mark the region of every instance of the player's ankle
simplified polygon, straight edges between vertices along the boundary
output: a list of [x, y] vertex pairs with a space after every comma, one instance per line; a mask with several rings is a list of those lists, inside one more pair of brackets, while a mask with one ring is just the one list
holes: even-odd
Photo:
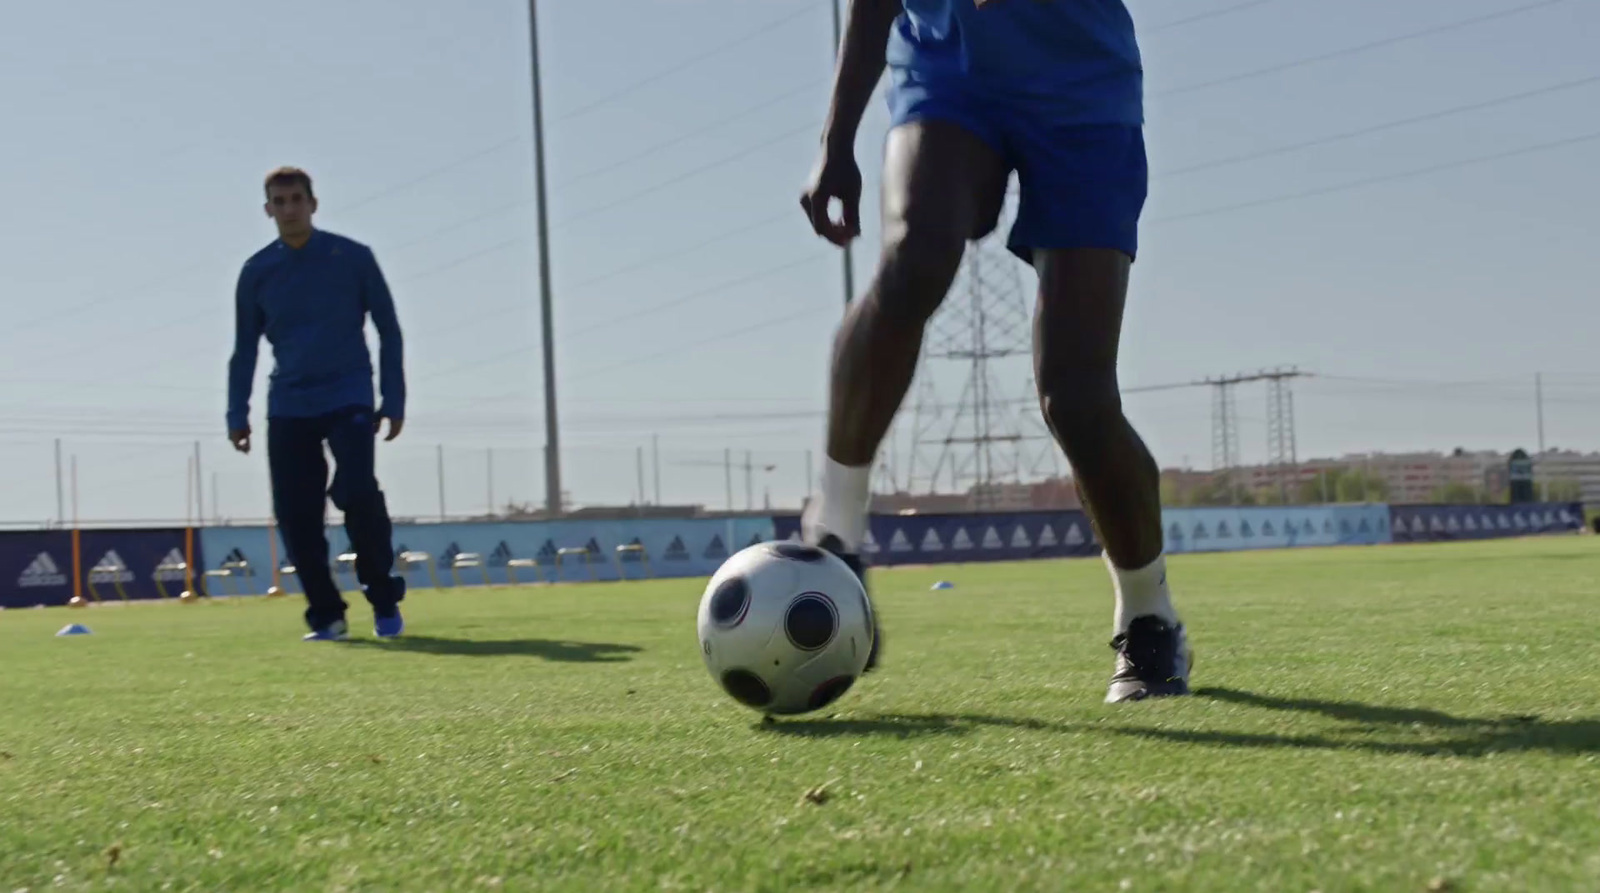
[[819, 490], [807, 506], [802, 518], [802, 537], [808, 542], [817, 543], [830, 534], [838, 538], [846, 552], [855, 553], [860, 550], [867, 528], [867, 516], [870, 499], [870, 463], [860, 466], [847, 466], [825, 455]]
[[1130, 569], [1119, 568], [1107, 553], [1103, 558], [1112, 577], [1115, 597], [1114, 616], [1114, 633], [1125, 632], [1133, 619], [1140, 616], [1154, 616], [1175, 625], [1179, 620], [1167, 582], [1165, 555], [1161, 554], [1144, 566]]

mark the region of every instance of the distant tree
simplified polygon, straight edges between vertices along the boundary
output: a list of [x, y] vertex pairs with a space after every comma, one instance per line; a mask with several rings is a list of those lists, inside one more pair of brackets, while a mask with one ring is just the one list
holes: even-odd
[[1390, 493], [1388, 482], [1379, 476], [1356, 470], [1350, 470], [1338, 481], [1337, 494], [1337, 501], [1343, 503], [1368, 502], [1384, 502], [1388, 500]]
[[1333, 468], [1322, 471], [1315, 477], [1302, 483], [1299, 489], [1299, 497], [1302, 502], [1315, 504], [1329, 502], [1339, 503], [1382, 502], [1388, 500], [1390, 492], [1388, 484], [1383, 478], [1350, 468]]
[[1256, 497], [1250, 490], [1236, 483], [1230, 488], [1221, 476], [1214, 476], [1206, 484], [1191, 491], [1188, 495], [1187, 505], [1200, 507], [1209, 506], [1256, 505]]
[[1481, 489], [1461, 482], [1453, 482], [1434, 489], [1432, 496], [1432, 502], [1440, 504], [1482, 504], [1485, 500], [1485, 494]]
[[1559, 502], [1567, 502], [1578, 501], [1582, 499], [1582, 487], [1577, 480], [1569, 478], [1561, 478], [1548, 481], [1539, 488], [1543, 490], [1543, 498], [1548, 501]]

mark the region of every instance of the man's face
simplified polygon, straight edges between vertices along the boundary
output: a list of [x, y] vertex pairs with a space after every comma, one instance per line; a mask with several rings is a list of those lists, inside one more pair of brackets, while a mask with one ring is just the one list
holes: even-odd
[[293, 236], [307, 233], [311, 228], [311, 219], [317, 208], [316, 200], [308, 196], [302, 183], [274, 184], [267, 188], [266, 214], [274, 220], [281, 236]]

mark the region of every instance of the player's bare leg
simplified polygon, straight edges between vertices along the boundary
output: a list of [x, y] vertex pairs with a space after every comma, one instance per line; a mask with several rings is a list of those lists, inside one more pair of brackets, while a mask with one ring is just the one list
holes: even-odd
[[[875, 456], [912, 382], [926, 324], [941, 304], [956, 275], [967, 241], [992, 227], [1003, 199], [1008, 172], [1001, 158], [981, 139], [955, 124], [933, 121], [904, 124], [889, 133], [882, 183], [884, 245], [868, 292], [851, 306], [837, 332], [833, 349], [825, 458], [820, 493], [809, 503], [802, 523], [803, 535], [810, 542], [828, 545], [860, 571], [859, 551], [866, 532], [870, 472]], [[877, 641], [868, 668], [876, 664]]]
[[1105, 552], [1116, 590], [1113, 645], [1118, 651], [1117, 669], [1107, 695], [1107, 701], [1138, 700], [1148, 696], [1186, 693], [1190, 655], [1166, 582], [1158, 468], [1145, 444], [1123, 414], [1117, 375], [1117, 356], [1131, 262], [1127, 254], [1108, 248], [1035, 250], [1033, 260], [1040, 282], [1035, 321], [1035, 370], [1045, 420], [1065, 452]]

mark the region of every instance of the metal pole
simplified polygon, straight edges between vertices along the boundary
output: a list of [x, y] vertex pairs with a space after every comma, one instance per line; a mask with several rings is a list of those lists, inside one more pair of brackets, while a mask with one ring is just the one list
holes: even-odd
[[636, 448], [636, 463], [638, 494], [638, 503], [641, 507], [646, 504], [646, 499], [644, 461], [644, 450], [642, 445]]
[[203, 496], [203, 483], [201, 459], [201, 449], [199, 441], [194, 442], [194, 456], [195, 518], [198, 523], [204, 523], [204, 510], [205, 502]]
[[441, 444], [436, 446], [436, 455], [438, 486], [439, 506], [439, 513], [441, 522], [446, 520], [447, 515], [446, 510], [444, 468], [443, 446]]
[[71, 497], [72, 525], [75, 530], [79, 525], [79, 512], [77, 463], [75, 454], [71, 458]]
[[66, 522], [62, 459], [62, 446], [60, 438], [56, 438], [54, 442], [55, 478], [56, 483], [57, 509], [56, 517], [58, 525], [64, 526]]
[[[851, 246], [847, 243], [842, 250], [842, 264], [844, 299], [847, 308], [852, 301], [854, 293], [853, 259]], [[836, 65], [842, 48], [843, 26], [842, 0], [834, 0], [831, 4], [833, 17], [834, 56]]]
[[659, 435], [652, 435], [652, 454], [654, 494], [654, 505], [662, 505], [661, 496], [660, 469], [659, 452]]
[[753, 511], [754, 507], [753, 498], [753, 463], [751, 450], [746, 450], [745, 465], [746, 503], [747, 511]]
[[1542, 391], [1542, 373], [1536, 373], [1536, 398], [1538, 433], [1538, 448], [1541, 455], [1545, 452], [1546, 448], [1544, 420], [1544, 409]]
[[726, 447], [724, 451], [725, 481], [727, 511], [732, 512], [734, 508], [733, 495], [731, 450]]
[[558, 418], [556, 397], [553, 325], [553, 305], [550, 274], [542, 102], [537, 14], [537, 0], [528, 1], [535, 174], [537, 191], [536, 204], [540, 286], [546, 438], [545, 454], [546, 496], [547, 510], [553, 515], [559, 515], [562, 503]]
[[494, 480], [493, 457], [493, 449], [488, 447], [486, 451], [487, 463], [487, 470], [486, 474], [487, 484], [487, 496], [488, 516], [495, 517]]

